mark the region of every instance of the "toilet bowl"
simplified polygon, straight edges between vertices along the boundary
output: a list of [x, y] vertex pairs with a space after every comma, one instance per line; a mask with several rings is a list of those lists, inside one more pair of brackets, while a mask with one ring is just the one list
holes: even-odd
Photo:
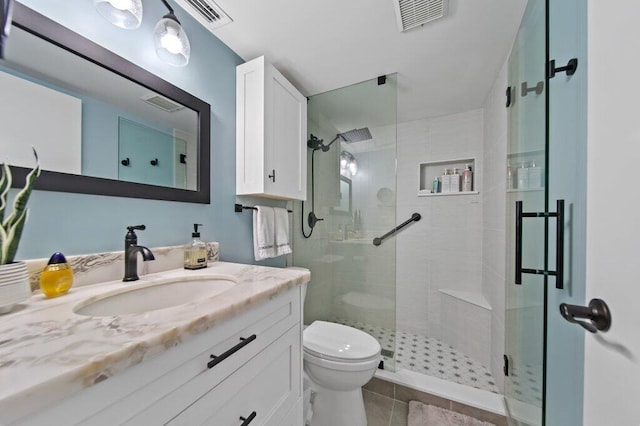
[[311, 382], [311, 389], [314, 395], [312, 411], [313, 415], [307, 423], [311, 426], [367, 426], [361, 387], [372, 378], [378, 366], [381, 348], [377, 340], [368, 334], [354, 328], [334, 323], [322, 321], [315, 321], [303, 331], [303, 350], [304, 370]]

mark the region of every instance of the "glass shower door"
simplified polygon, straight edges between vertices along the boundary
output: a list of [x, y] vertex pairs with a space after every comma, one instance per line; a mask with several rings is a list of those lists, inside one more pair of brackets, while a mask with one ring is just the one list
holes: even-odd
[[[365, 331], [377, 339], [383, 348], [384, 369], [394, 370], [396, 315], [396, 238], [388, 238], [379, 246], [373, 245], [373, 239], [386, 233], [396, 225], [396, 101], [397, 84], [396, 75], [389, 75], [383, 81], [375, 79], [310, 97], [308, 104], [308, 129], [311, 146], [330, 146], [325, 150], [308, 148], [308, 196], [306, 202], [294, 205], [294, 265], [309, 268], [312, 276], [306, 296], [304, 321], [307, 325], [317, 319], [345, 324]], [[308, 217], [311, 210], [320, 220], [312, 230], [308, 223]]]
[[[520, 203], [523, 212], [547, 212], [545, 175], [547, 154], [546, 137], [546, 90], [545, 73], [546, 51], [546, 6], [544, 0], [529, 0], [509, 61], [509, 92], [508, 97], [509, 135], [507, 165], [507, 267], [505, 351], [505, 400], [510, 418], [526, 425], [539, 425], [543, 424], [544, 408], [545, 305], [547, 279], [544, 275], [524, 274], [516, 276], [516, 257], [521, 258], [520, 267], [530, 269], [543, 269], [545, 265], [545, 220], [523, 217], [520, 236], [516, 231], [516, 206]], [[517, 251], [517, 241], [523, 242]]]

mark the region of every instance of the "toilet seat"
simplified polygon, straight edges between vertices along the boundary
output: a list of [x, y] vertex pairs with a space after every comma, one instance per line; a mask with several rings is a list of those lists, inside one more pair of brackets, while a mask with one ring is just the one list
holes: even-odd
[[313, 357], [336, 363], [359, 364], [377, 360], [380, 354], [381, 348], [377, 340], [365, 332], [344, 325], [322, 321], [314, 321], [311, 325], [304, 330], [303, 339], [303, 348], [305, 355], [309, 355]]

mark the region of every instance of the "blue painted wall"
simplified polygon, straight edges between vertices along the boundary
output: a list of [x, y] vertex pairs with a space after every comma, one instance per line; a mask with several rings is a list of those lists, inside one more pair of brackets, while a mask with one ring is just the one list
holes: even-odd
[[[97, 14], [89, 0], [21, 0], [24, 4], [211, 104], [211, 204], [207, 205], [40, 191], [34, 192], [29, 204], [30, 212], [18, 253], [17, 259], [49, 257], [53, 251], [61, 251], [68, 255], [118, 250], [122, 250], [127, 225], [144, 223], [148, 229], [138, 235], [140, 243], [150, 247], [188, 243], [193, 223], [203, 223], [202, 236], [204, 240], [221, 242], [221, 260], [247, 263], [253, 263], [251, 216], [250, 212], [234, 213], [235, 193], [235, 67], [244, 61], [172, 1], [170, 1], [190, 38], [192, 52], [189, 65], [184, 68], [177, 68], [164, 64], [156, 57], [152, 36], [154, 25], [167, 12], [160, 1], [144, 1], [144, 15], [141, 27], [134, 31], [122, 30], [110, 24]], [[268, 265], [283, 266], [283, 257], [258, 263]], [[244, 197], [242, 201], [265, 204], [265, 200], [256, 199], [248, 200]]]

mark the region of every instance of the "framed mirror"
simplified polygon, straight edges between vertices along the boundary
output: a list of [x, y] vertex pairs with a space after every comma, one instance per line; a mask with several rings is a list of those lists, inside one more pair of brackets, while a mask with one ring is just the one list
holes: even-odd
[[35, 189], [103, 195], [200, 203], [210, 203], [210, 105], [198, 98], [21, 4], [15, 3], [11, 36], [5, 40], [4, 59], [0, 61], [0, 93], [4, 94], [0, 107], [0, 147], [5, 161], [12, 165], [15, 186], [20, 187], [34, 162], [31, 145], [37, 150], [43, 171]]

